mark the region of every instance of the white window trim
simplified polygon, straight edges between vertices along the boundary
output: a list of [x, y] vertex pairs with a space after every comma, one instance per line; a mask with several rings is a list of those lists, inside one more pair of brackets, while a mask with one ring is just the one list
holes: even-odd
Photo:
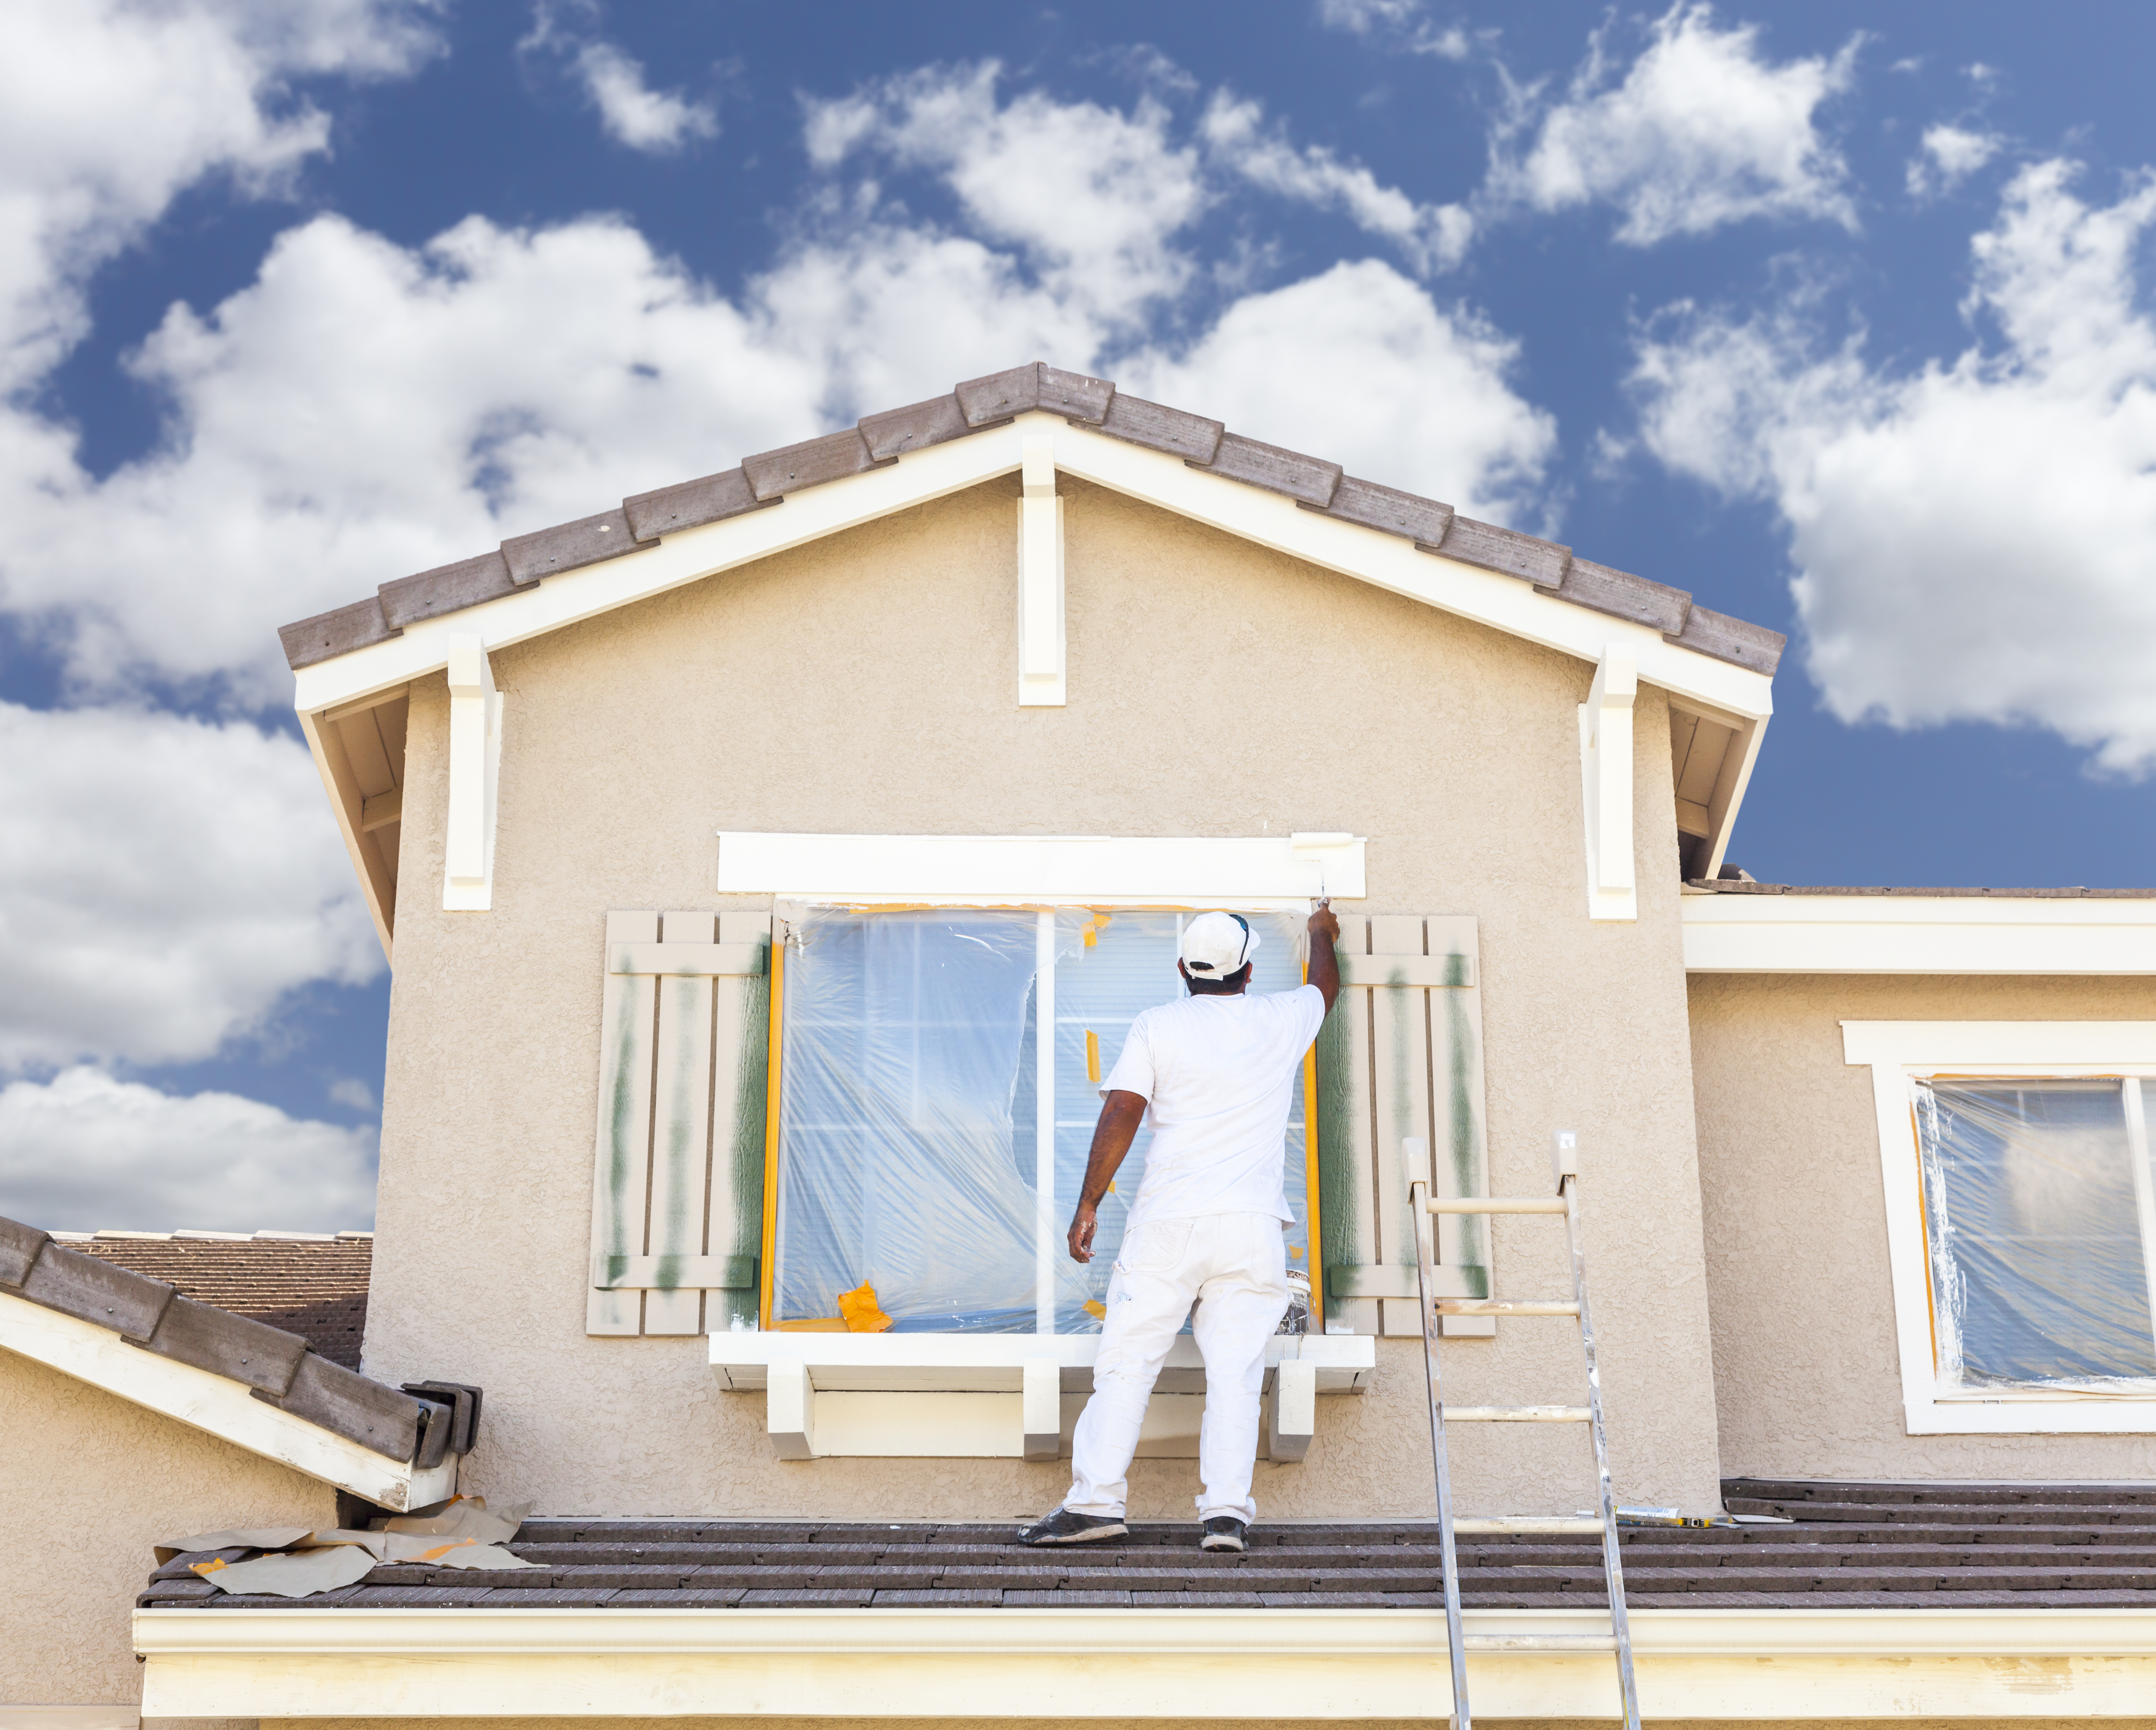
[[1366, 896], [1365, 839], [1347, 833], [1318, 832], [1251, 838], [811, 834], [720, 831], [716, 887], [721, 893], [773, 896], [782, 900], [952, 905], [1072, 906], [1147, 905], [1291, 911], [1321, 896], [1355, 900]]
[[[1886, 1208], [1892, 1285], [1907, 1429], [1912, 1434], [2156, 1434], [2156, 1399], [2048, 1390], [1940, 1394], [1934, 1364], [1920, 1163], [1909, 1081], [1941, 1072], [2014, 1076], [2133, 1076], [2156, 1082], [2156, 1022], [1843, 1022], [1845, 1062], [1871, 1068]], [[2148, 1215], [2146, 1128], [2133, 1113], [2128, 1127], [2137, 1136], [2137, 1190]]]

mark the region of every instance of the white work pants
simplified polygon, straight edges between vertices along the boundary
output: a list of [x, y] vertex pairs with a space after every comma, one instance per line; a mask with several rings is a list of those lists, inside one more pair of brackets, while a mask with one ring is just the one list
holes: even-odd
[[1207, 1393], [1199, 1441], [1200, 1518], [1255, 1519], [1250, 1492], [1258, 1437], [1265, 1350], [1288, 1306], [1281, 1221], [1265, 1214], [1234, 1213], [1156, 1221], [1127, 1236], [1111, 1279], [1091, 1396], [1076, 1425], [1073, 1445], [1073, 1486], [1063, 1506], [1087, 1516], [1120, 1517], [1125, 1513], [1127, 1471], [1155, 1380], [1194, 1301], [1200, 1299], [1193, 1327], [1205, 1365]]

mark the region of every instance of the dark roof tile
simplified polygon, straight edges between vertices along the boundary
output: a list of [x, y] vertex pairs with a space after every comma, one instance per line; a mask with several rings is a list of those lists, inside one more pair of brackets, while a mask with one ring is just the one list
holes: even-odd
[[846, 477], [877, 465], [858, 427], [745, 459], [742, 465], [756, 497], [762, 501], [780, 498], [803, 489]]
[[1204, 465], [1212, 463], [1225, 430], [1222, 423], [1117, 392], [1110, 402], [1106, 413], [1100, 424], [1101, 430], [1112, 436]]
[[1571, 557], [1570, 548], [1455, 513], [1439, 549], [1445, 556], [1532, 582], [1540, 588], [1553, 589], [1562, 582]]
[[1537, 584], [1553, 591], [1558, 598], [1653, 628], [1673, 639], [1684, 629], [1691, 596], [1686, 592], [1573, 557], [1558, 585]]
[[757, 499], [743, 469], [739, 467], [625, 499], [623, 507], [632, 532], [640, 542], [657, 539], [665, 535], [747, 513], [773, 502]]
[[1786, 635], [1694, 603], [1688, 609], [1681, 632], [1669, 640], [1758, 673], [1772, 675], [1787, 642]]
[[536, 582], [547, 576], [579, 568], [626, 554], [649, 543], [637, 541], [624, 510], [617, 508], [502, 542], [501, 552], [512, 581], [521, 585]]
[[290, 667], [295, 671], [399, 634], [387, 621], [378, 595], [281, 627], [279, 634]]
[[1341, 465], [1224, 432], [1209, 467], [1212, 472], [1283, 494], [1309, 506], [1322, 507], [1330, 503], [1343, 477]]
[[972, 430], [956, 395], [947, 395], [861, 418], [858, 429], [872, 460], [894, 459], [903, 453], [961, 438]]
[[1455, 514], [1450, 506], [1345, 475], [1326, 509], [1327, 514], [1406, 538], [1434, 550], [1441, 544]]
[[182, 1296], [175, 1296], [147, 1348], [157, 1353], [203, 1368], [275, 1395], [288, 1390], [308, 1349], [308, 1341], [300, 1335]]
[[517, 587], [501, 551], [496, 551], [385, 583], [378, 591], [383, 617], [392, 629], [399, 631], [413, 623], [476, 604], [512, 592]]

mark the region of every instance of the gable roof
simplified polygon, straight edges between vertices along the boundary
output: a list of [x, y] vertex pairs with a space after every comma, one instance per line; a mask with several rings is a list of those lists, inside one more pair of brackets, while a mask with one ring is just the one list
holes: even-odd
[[[470, 1448], [478, 1396], [437, 1391], [450, 1385], [428, 1382], [394, 1389], [371, 1380], [285, 1327], [187, 1295], [171, 1281], [126, 1265], [162, 1246], [164, 1259], [238, 1250], [231, 1240], [210, 1251], [170, 1249], [174, 1241], [148, 1235], [64, 1243], [35, 1228], [0, 1217], [0, 1347], [390, 1508], [423, 1506], [454, 1492], [459, 1455]], [[254, 1298], [274, 1301], [291, 1282], [262, 1279], [258, 1270]], [[197, 1289], [223, 1291], [233, 1283], [230, 1274], [206, 1273]]]
[[1787, 639], [1781, 634], [1695, 604], [1691, 593], [1576, 557], [1569, 547], [1459, 515], [1451, 506], [1345, 475], [1340, 465], [1229, 433], [1221, 422], [1120, 393], [1112, 382], [1034, 363], [958, 384], [950, 394], [863, 418], [855, 428], [747, 458], [738, 467], [625, 499], [610, 510], [503, 541], [495, 551], [381, 584], [374, 596], [280, 629], [288, 661], [295, 671], [400, 635], [408, 626], [534, 588], [546, 578], [649, 548], [665, 536], [772, 506], [790, 495], [896, 463], [901, 456], [1005, 424], [1019, 414], [1041, 410], [1117, 439], [1180, 458], [1189, 466], [1292, 499], [1300, 507], [1409, 540], [1419, 550], [1522, 580], [1543, 594], [1656, 629], [1672, 644], [1765, 675], [1774, 672]]

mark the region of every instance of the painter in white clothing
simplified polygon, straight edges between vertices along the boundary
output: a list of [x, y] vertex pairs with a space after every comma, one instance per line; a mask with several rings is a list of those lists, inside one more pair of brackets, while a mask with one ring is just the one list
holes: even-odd
[[1207, 1398], [1199, 1448], [1204, 1548], [1240, 1550], [1255, 1507], [1250, 1500], [1265, 1348], [1288, 1303], [1282, 1228], [1291, 1218], [1284, 1194], [1281, 1146], [1304, 1057], [1337, 994], [1337, 921], [1322, 901], [1311, 916], [1308, 983], [1291, 992], [1250, 996], [1250, 958], [1261, 940], [1240, 915], [1206, 912], [1185, 927], [1178, 965], [1190, 996], [1138, 1015], [1101, 1091], [1104, 1100], [1068, 1242], [1074, 1260], [1090, 1262], [1100, 1203], [1142, 1125], [1155, 1133], [1108, 1291], [1092, 1394], [1073, 1435], [1073, 1487], [1059, 1509], [1019, 1535], [1029, 1545], [1082, 1543], [1124, 1534], [1127, 1471], [1151, 1391], [1173, 1339], [1197, 1303], [1193, 1332], [1206, 1367]]

